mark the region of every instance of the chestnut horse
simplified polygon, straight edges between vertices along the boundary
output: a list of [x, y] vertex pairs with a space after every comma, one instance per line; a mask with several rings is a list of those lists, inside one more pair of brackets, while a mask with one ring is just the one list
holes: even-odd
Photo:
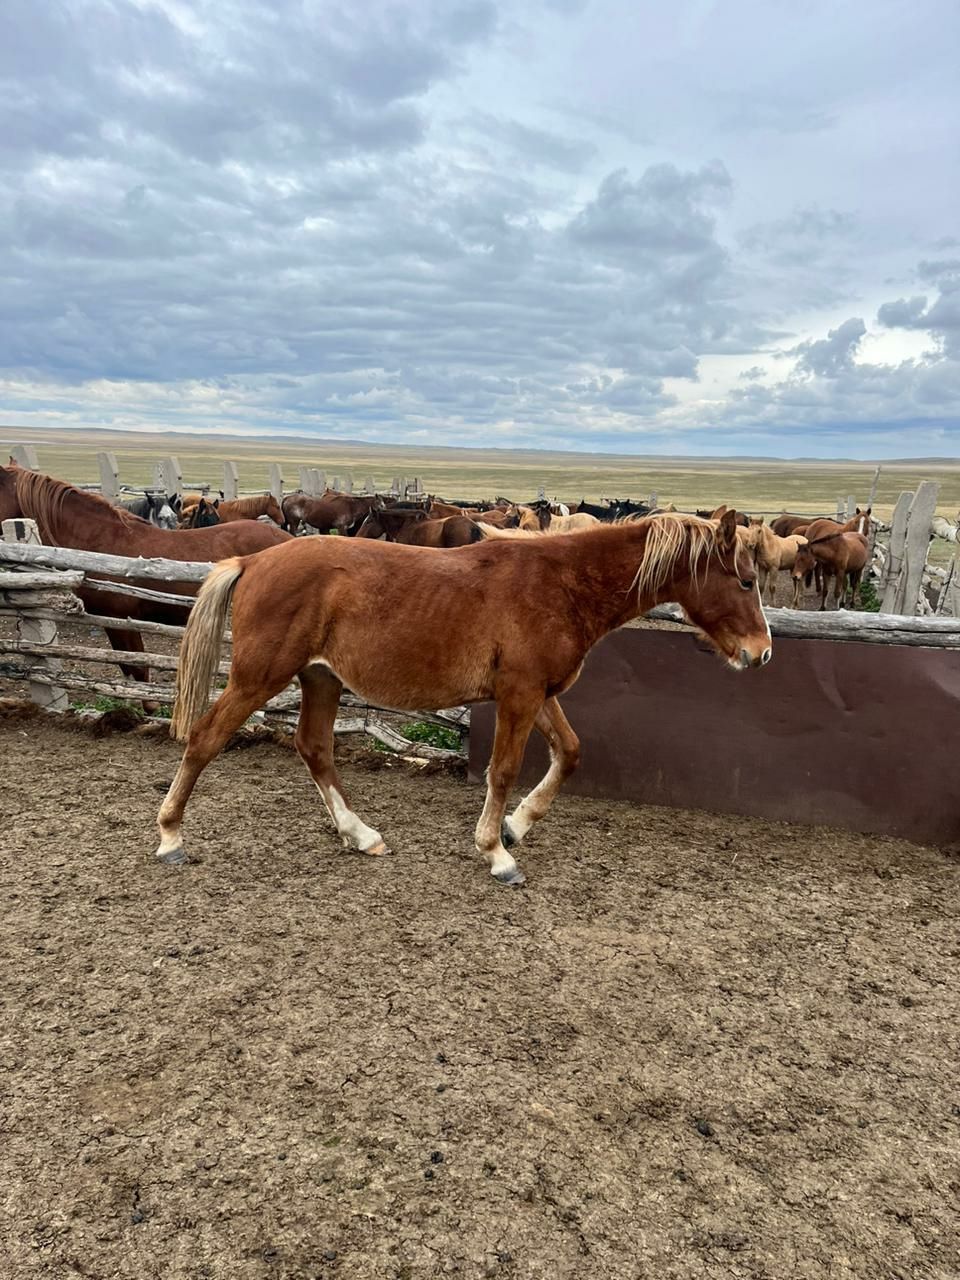
[[386, 511], [374, 510], [370, 512], [354, 536], [361, 539], [374, 539], [385, 537], [387, 541], [408, 545], [451, 548], [468, 545], [481, 540], [482, 534], [478, 525], [466, 516], [457, 515], [432, 518], [423, 511], [416, 511], [391, 509]]
[[[838, 609], [845, 603], [847, 579], [851, 586], [851, 606], [855, 606], [863, 572], [866, 566], [869, 550], [866, 536], [856, 532], [842, 530], [835, 533], [828, 533], [812, 539], [808, 538], [806, 545], [798, 550], [792, 573], [794, 587], [793, 608], [799, 608], [801, 581], [815, 567], [819, 568], [822, 575], [819, 585], [821, 596], [820, 611], [825, 610], [829, 578], [834, 577], [834, 602]], [[808, 527], [808, 534], [815, 526]]]
[[[253, 520], [189, 531], [164, 531], [99, 497], [38, 472], [13, 466], [0, 468], [0, 519], [19, 517], [36, 519], [43, 544], [134, 557], [161, 557], [182, 561], [210, 561], [232, 554], [245, 554], [291, 540], [288, 533]], [[78, 592], [89, 612], [114, 618], [134, 618], [182, 625], [188, 617], [186, 608], [111, 592], [108, 586], [94, 588], [87, 580]], [[110, 644], [116, 651], [145, 652], [140, 632], [105, 629]], [[168, 591], [191, 596], [197, 593], [198, 583], [180, 582], [165, 585]], [[124, 674], [139, 680], [150, 678], [147, 666], [123, 665]], [[157, 590], [157, 581], [137, 583]], [[104, 583], [110, 583], [109, 575], [103, 574]]]
[[348, 536], [355, 533], [368, 513], [382, 501], [378, 498], [349, 495], [328, 489], [319, 497], [313, 497], [302, 492], [285, 495], [282, 502], [283, 527], [295, 534], [305, 523], [321, 533], [335, 532]]
[[[715, 523], [680, 515], [608, 526], [556, 537], [504, 537], [453, 550], [416, 548], [362, 539], [302, 539], [255, 556], [235, 557], [216, 566], [201, 588], [182, 643], [172, 732], [188, 745], [159, 814], [159, 859], [176, 864], [185, 860], [180, 827], [185, 807], [199, 774], [251, 714], [298, 677], [303, 695], [295, 743], [344, 842], [372, 855], [387, 852], [383, 838], [351, 811], [333, 765], [333, 727], [341, 691], [345, 686], [371, 703], [402, 709], [438, 708], [493, 699], [498, 708], [485, 804], [476, 831], [476, 846], [501, 884], [522, 884], [524, 877], [506, 846], [518, 843], [545, 812], [576, 763], [579, 744], [556, 699], [576, 681], [588, 652], [601, 637], [662, 601], [678, 601], [730, 666], [738, 670], [767, 663], [772, 645], [749, 557], [738, 548], [733, 511]], [[551, 764], [543, 779], [504, 821], [506, 801], [518, 773], [528, 735], [535, 726], [548, 742]], [[208, 710], [210, 690], [232, 597], [233, 656], [227, 689]]]
[[226, 523], [242, 519], [256, 519], [262, 516], [267, 516], [279, 526], [284, 525], [284, 516], [280, 506], [273, 494], [268, 492], [232, 500], [219, 499], [214, 503], [221, 523]]

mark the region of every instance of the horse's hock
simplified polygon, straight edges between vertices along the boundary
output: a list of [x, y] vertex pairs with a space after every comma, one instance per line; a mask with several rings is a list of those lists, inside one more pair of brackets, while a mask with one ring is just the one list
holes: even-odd
[[[691, 642], [690, 634], [628, 626], [603, 640], [589, 656], [579, 682], [560, 700], [583, 746], [582, 763], [566, 787], [581, 794], [679, 808], [694, 808], [891, 835], [936, 845], [960, 840], [960, 784], [955, 771], [938, 767], [944, 749], [944, 732], [960, 716], [960, 649], [901, 644], [776, 638], [772, 663], [740, 680]], [[491, 704], [474, 708], [470, 741], [470, 776], [479, 782], [489, 755], [495, 719]], [[539, 739], [530, 740], [521, 781], [537, 779], [546, 765], [546, 753]]]

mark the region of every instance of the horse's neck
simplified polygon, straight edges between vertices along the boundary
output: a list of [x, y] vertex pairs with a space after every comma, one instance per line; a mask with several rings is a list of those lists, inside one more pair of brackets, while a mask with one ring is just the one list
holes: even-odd
[[571, 571], [567, 576], [566, 589], [574, 610], [586, 627], [592, 644], [609, 632], [632, 620], [655, 603], [654, 599], [641, 600], [634, 585], [645, 547], [645, 532], [635, 522], [567, 535], [571, 541], [570, 549], [565, 548], [564, 561]]
[[[78, 492], [67, 492], [61, 507], [54, 528], [49, 531], [57, 544], [123, 554], [123, 549], [133, 542], [135, 534], [112, 510]], [[151, 532], [155, 532], [153, 526], [148, 526]]]

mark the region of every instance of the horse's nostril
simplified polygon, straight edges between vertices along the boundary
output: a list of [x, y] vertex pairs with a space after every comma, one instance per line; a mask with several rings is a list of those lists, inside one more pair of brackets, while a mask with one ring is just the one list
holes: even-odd
[[751, 660], [748, 651], [742, 647], [740, 655], [740, 661], [741, 669], [747, 669], [751, 664]]

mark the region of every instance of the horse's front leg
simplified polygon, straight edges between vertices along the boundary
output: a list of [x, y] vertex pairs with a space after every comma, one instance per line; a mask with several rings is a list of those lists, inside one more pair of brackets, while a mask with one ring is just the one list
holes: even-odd
[[519, 772], [526, 742], [542, 705], [542, 694], [515, 694], [498, 700], [496, 727], [493, 748], [487, 774], [487, 792], [484, 807], [477, 826], [475, 838], [477, 850], [490, 861], [491, 874], [502, 884], [518, 886], [525, 882], [525, 877], [511, 854], [503, 846], [501, 833], [508, 796]]
[[550, 765], [543, 779], [521, 802], [510, 816], [504, 819], [501, 834], [503, 846], [509, 848], [520, 842], [534, 824], [544, 817], [565, 780], [578, 766], [580, 754], [579, 741], [564, 714], [556, 698], [551, 697], [546, 700], [536, 718], [535, 726], [547, 742], [550, 754]]

